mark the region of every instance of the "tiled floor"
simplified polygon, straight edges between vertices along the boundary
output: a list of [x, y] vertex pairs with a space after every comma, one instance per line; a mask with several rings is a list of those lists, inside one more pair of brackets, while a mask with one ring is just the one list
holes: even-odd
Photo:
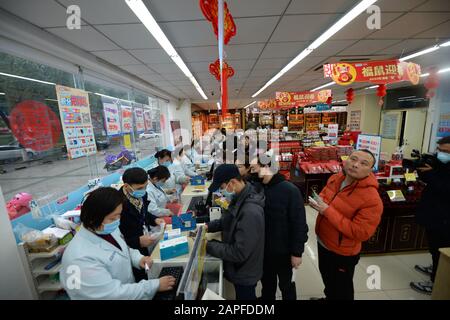
[[[421, 294], [410, 289], [409, 283], [412, 281], [420, 281], [429, 280], [429, 278], [414, 270], [414, 264], [430, 265], [431, 261], [431, 255], [425, 252], [418, 253], [405, 253], [392, 255], [362, 256], [356, 269], [354, 278], [355, 296], [355, 300], [431, 300], [430, 296]], [[306, 245], [302, 265], [296, 273], [296, 279], [297, 293], [300, 300], [308, 300], [312, 297], [323, 297], [323, 285], [318, 267], [317, 258], [317, 246], [316, 237], [314, 232], [315, 220], [317, 213], [312, 208], [306, 207], [309, 230], [309, 239]], [[381, 289], [370, 289], [367, 285], [367, 281], [371, 273], [367, 272], [369, 266], [379, 266], [381, 274]], [[280, 298], [279, 292], [277, 297]]]

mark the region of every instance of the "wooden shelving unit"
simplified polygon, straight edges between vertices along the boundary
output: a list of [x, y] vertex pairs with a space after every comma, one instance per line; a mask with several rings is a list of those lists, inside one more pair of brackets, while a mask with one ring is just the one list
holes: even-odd
[[321, 114], [317, 113], [312, 113], [308, 114], [305, 114], [306, 130], [307, 131], [318, 131], [321, 118]]

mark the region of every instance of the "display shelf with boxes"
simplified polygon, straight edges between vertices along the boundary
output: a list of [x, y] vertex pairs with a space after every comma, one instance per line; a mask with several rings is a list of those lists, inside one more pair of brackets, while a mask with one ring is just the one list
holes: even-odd
[[321, 114], [317, 113], [309, 113], [305, 115], [306, 131], [318, 131], [321, 117]]

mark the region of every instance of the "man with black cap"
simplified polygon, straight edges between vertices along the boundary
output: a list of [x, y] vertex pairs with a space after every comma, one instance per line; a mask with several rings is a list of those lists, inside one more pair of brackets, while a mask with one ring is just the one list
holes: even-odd
[[265, 227], [264, 222], [264, 194], [256, 191], [250, 183], [246, 183], [239, 173], [238, 167], [233, 164], [222, 164], [214, 171], [213, 182], [209, 188], [211, 192], [219, 190], [225, 197], [232, 198], [227, 211], [223, 214], [220, 220], [215, 220], [207, 224], [207, 231], [212, 233], [222, 231], [222, 241], [209, 241], [206, 248], [208, 253], [215, 257], [222, 259], [224, 263], [224, 277], [234, 285], [236, 293], [236, 300], [257, 300], [255, 291], [257, 282], [261, 279], [263, 270], [264, 240]]

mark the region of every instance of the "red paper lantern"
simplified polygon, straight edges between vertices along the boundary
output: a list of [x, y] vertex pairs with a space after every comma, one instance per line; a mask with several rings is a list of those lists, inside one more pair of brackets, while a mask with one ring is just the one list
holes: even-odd
[[440, 83], [436, 68], [432, 68], [429, 73], [430, 75], [428, 76], [426, 81], [424, 85], [425, 86], [427, 90], [426, 97], [429, 98], [429, 99], [434, 97], [435, 95], [435, 89], [437, 89], [439, 87]]
[[387, 92], [386, 91], [386, 85], [384, 84], [380, 84], [377, 89], [377, 95], [380, 99], [379, 100], [379, 105], [382, 106], [383, 104], [383, 99]]
[[353, 102], [354, 98], [354, 90], [353, 88], [349, 88], [346, 92], [346, 98], [348, 103], [351, 104]]
[[330, 107], [332, 103], [332, 99], [333, 99], [331, 95], [330, 98], [329, 96], [326, 102], [326, 104], [330, 105]]

